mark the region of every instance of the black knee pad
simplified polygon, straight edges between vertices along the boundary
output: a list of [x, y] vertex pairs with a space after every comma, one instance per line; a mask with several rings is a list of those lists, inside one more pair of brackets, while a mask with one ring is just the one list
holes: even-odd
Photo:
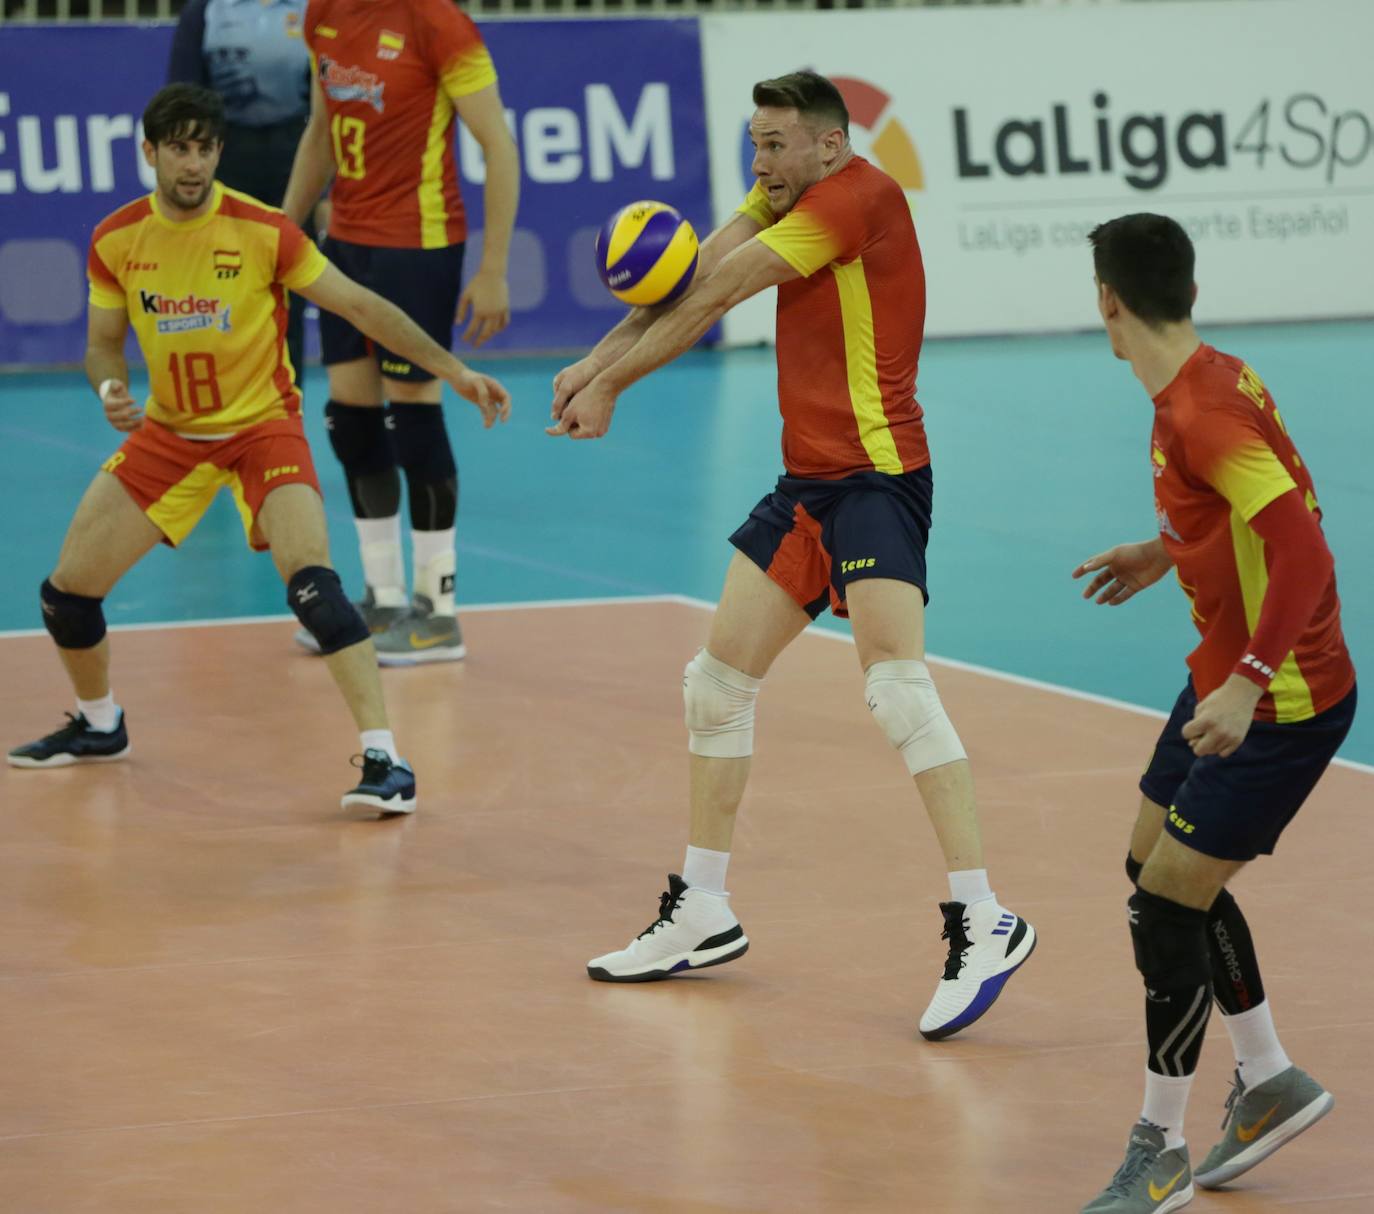
[[40, 589], [41, 606], [44, 623], [57, 646], [66, 649], [89, 649], [98, 644], [106, 636], [106, 625], [102, 607], [103, 599], [73, 594], [59, 590], [46, 578]]
[[330, 400], [325, 407], [325, 418], [331, 444], [337, 458], [349, 477], [371, 475], [395, 468], [397, 461], [386, 412], [383, 408], [350, 405]]
[[332, 654], [369, 638], [370, 633], [360, 613], [344, 592], [337, 572], [326, 567], [308, 565], [292, 575], [287, 588], [288, 603], [295, 615], [319, 643], [323, 654]]
[[1138, 888], [1128, 900], [1131, 933], [1137, 967], [1148, 989], [1156, 991], [1209, 985], [1211, 978], [1210, 954], [1206, 930], [1207, 912], [1191, 909]]
[[1128, 851], [1125, 863], [1125, 870], [1130, 880], [1133, 885], [1138, 885], [1140, 875], [1143, 869], [1143, 864], [1135, 859], [1132, 854]]
[[398, 463], [406, 474], [412, 527], [424, 531], [444, 531], [454, 526], [458, 501], [458, 480], [457, 471], [441, 408], [434, 405], [402, 403], [392, 403], [389, 408], [395, 420], [394, 437]]

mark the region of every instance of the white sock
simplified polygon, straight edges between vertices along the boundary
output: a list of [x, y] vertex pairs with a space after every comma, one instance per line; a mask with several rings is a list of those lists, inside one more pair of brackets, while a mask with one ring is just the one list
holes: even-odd
[[1267, 999], [1256, 1006], [1236, 1015], [1222, 1015], [1221, 1019], [1230, 1037], [1241, 1078], [1247, 1088], [1253, 1088], [1289, 1068], [1292, 1064], [1278, 1038], [1274, 1027], [1269, 1003]]
[[990, 888], [986, 869], [952, 871], [948, 873], [950, 893], [952, 901], [967, 905], [993, 898], [993, 893]]
[[103, 732], [112, 732], [117, 728], [120, 717], [120, 709], [114, 700], [111, 691], [97, 700], [85, 700], [77, 698], [78, 712], [85, 717], [92, 730]]
[[731, 853], [689, 846], [687, 848], [681, 877], [688, 886], [708, 893], [725, 895], [725, 877]]
[[455, 615], [456, 533], [454, 527], [441, 531], [411, 530], [415, 593], [429, 600], [433, 606], [433, 613], [439, 615]]
[[364, 752], [370, 749], [384, 751], [391, 759], [393, 763], [399, 762], [399, 756], [396, 747], [392, 730], [365, 730], [360, 733], [361, 747]]
[[1194, 1076], [1164, 1076], [1147, 1069], [1144, 1102], [1141, 1118], [1164, 1131], [1166, 1151], [1184, 1146], [1183, 1128], [1186, 1106]]
[[403, 607], [407, 604], [400, 518], [398, 514], [381, 518], [355, 518], [365, 581], [372, 591], [376, 605], [386, 607]]

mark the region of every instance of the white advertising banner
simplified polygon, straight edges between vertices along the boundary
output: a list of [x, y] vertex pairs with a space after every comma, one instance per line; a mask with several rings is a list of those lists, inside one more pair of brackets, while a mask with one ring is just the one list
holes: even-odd
[[[929, 297], [927, 333], [949, 335], [1085, 329], [1097, 324], [1087, 233], [1099, 222], [1132, 211], [1170, 214], [1187, 228], [1198, 250], [1199, 322], [1228, 322], [1374, 315], [1374, 43], [1374, 0], [1200, 0], [1103, 8], [938, 10], [722, 15], [703, 19], [703, 44], [716, 219], [726, 219], [750, 185], [748, 127], [753, 82], [807, 66], [835, 80], [847, 100], [855, 149], [891, 174], [908, 191], [925, 259]], [[724, 338], [734, 344], [772, 339], [774, 292], [767, 292], [728, 315]]]

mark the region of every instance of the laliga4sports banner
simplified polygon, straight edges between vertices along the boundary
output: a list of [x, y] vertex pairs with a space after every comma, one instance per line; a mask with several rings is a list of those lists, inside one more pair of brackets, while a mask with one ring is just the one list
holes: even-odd
[[[1098, 324], [1087, 235], [1098, 222], [1135, 211], [1164, 212], [1184, 225], [1197, 245], [1200, 321], [1220, 322], [1374, 315], [1374, 77], [1368, 59], [1374, 40], [1374, 4], [1366, 0], [1275, 0], [1243, 5], [1200, 1], [1101, 8], [921, 10], [710, 17], [703, 24], [716, 222], [738, 205], [750, 183], [747, 127], [754, 81], [807, 66], [835, 80], [847, 100], [855, 149], [887, 171], [908, 191], [924, 255], [929, 289], [927, 332], [946, 335], [1084, 329]], [[773, 336], [773, 292], [738, 307], [726, 320], [726, 341], [755, 342]]]
[[[711, 204], [698, 22], [691, 19], [482, 22], [522, 161], [522, 192], [510, 263], [512, 324], [485, 349], [554, 349], [591, 345], [625, 310], [602, 286], [594, 265], [594, 233], [613, 210], [642, 197], [671, 203], [701, 230], [708, 228]], [[150, 96], [164, 83], [172, 26], [4, 26], [0, 37], [0, 364], [75, 362], [83, 356], [85, 326], [85, 256], [92, 229], [106, 214], [153, 187], [139, 150], [139, 115]], [[475, 271], [480, 254], [484, 169], [480, 148], [464, 131], [457, 144], [460, 178], [471, 231], [466, 270]]]

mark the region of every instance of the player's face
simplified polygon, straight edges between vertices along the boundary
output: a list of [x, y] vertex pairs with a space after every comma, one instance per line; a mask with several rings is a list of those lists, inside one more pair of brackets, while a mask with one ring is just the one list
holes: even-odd
[[764, 106], [757, 109], [750, 122], [749, 134], [755, 150], [752, 168], [767, 197], [769, 206], [775, 216], [782, 216], [792, 208], [805, 190], [823, 178], [829, 163], [827, 143], [824, 134], [805, 122], [796, 109]]
[[220, 140], [175, 137], [164, 140], [155, 146], [145, 142], [145, 156], [156, 171], [159, 196], [166, 204], [180, 211], [193, 212], [203, 206], [210, 197], [215, 173], [223, 149]]

